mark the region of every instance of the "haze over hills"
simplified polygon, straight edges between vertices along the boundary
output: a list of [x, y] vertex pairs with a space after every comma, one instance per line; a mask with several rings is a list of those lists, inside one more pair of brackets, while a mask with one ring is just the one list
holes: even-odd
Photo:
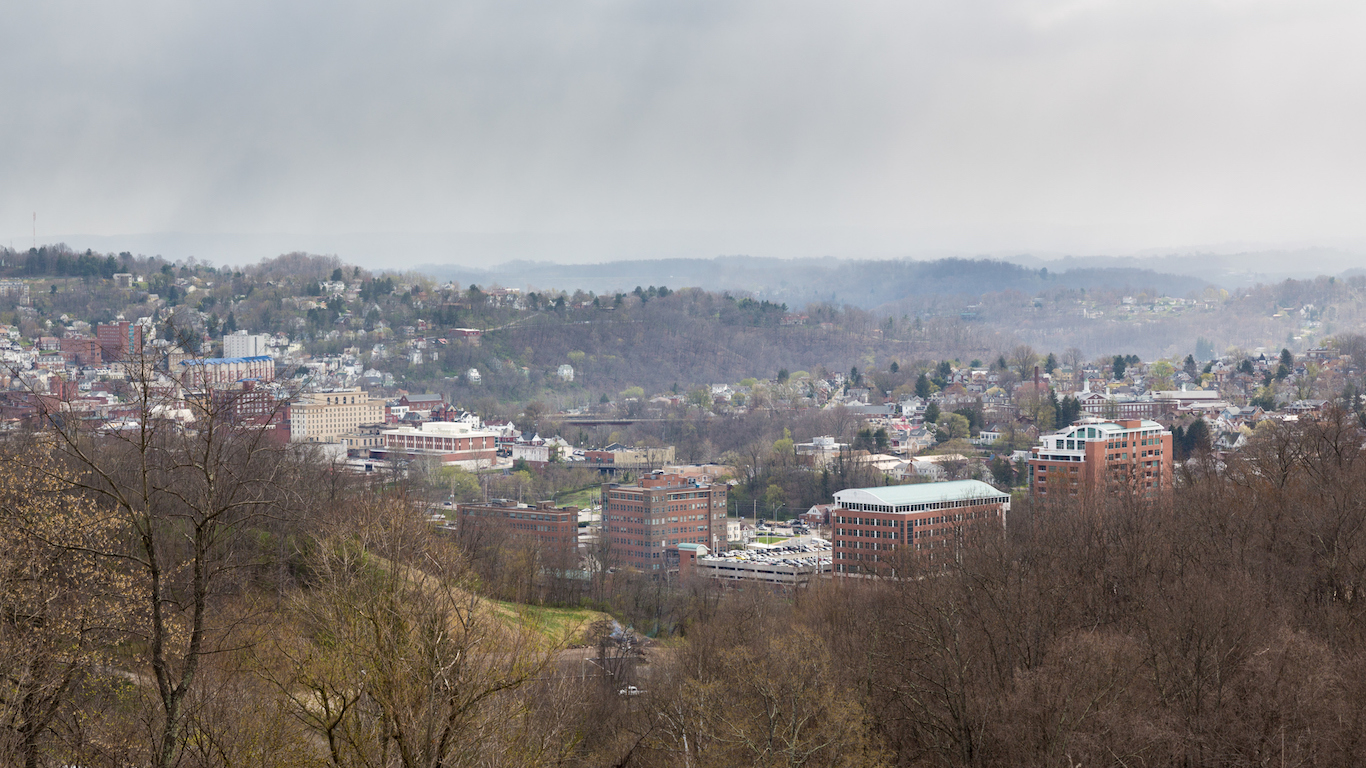
[[952, 258], [933, 261], [890, 260], [780, 259], [734, 256], [709, 259], [678, 259], [625, 261], [585, 265], [515, 262], [484, 270], [425, 265], [420, 271], [457, 282], [525, 289], [591, 290], [600, 293], [627, 292], [638, 286], [663, 285], [744, 292], [796, 308], [816, 301], [874, 309], [912, 297], [972, 298], [983, 294], [1014, 290], [1028, 295], [1055, 288], [1144, 290], [1161, 295], [1183, 296], [1206, 287], [1208, 283], [1197, 278], [1129, 267], [1080, 267], [1061, 272], [1042, 267], [1036, 269], [997, 260]]
[[[780, 285], [794, 267], [799, 275], [845, 269], [855, 281], [869, 262], [935, 262], [944, 259], [989, 259], [1057, 273], [1086, 269], [1134, 271], [1106, 275], [1097, 286], [1122, 287], [1125, 280], [1153, 287], [1139, 272], [1186, 276], [1228, 289], [1324, 275], [1351, 276], [1366, 267], [1366, 243], [1345, 242], [1322, 245], [1209, 244], [1136, 251], [1098, 252], [1000, 248], [978, 251], [915, 245], [917, 238], [893, 238], [884, 233], [823, 231], [794, 233], [641, 232], [637, 233], [360, 233], [320, 235], [277, 233], [152, 233], [125, 235], [61, 235], [47, 240], [66, 243], [74, 249], [159, 255], [171, 260], [194, 258], [219, 264], [247, 265], [291, 251], [334, 254], [348, 262], [376, 270], [415, 270], [446, 278], [471, 282], [603, 291], [655, 284], [682, 285], [771, 293], [786, 289], [800, 301], [811, 301], [810, 291]], [[827, 300], [831, 291], [821, 275], [813, 292]], [[858, 291], [839, 287], [836, 292], [849, 297]], [[1073, 275], [1087, 285], [1098, 277]], [[865, 298], [847, 300], [868, 307]]]

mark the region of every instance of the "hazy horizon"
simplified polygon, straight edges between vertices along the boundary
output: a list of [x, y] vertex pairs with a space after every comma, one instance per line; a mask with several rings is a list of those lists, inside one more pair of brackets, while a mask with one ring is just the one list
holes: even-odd
[[330, 253], [367, 265], [482, 264], [518, 259], [582, 262], [730, 254], [883, 258], [1022, 253], [1087, 256], [1321, 247], [1363, 251], [1366, 106], [1356, 82], [1366, 67], [1366, 5], [1335, 0], [1226, 2], [976, 1], [951, 4], [708, 2], [675, 4], [519, 1], [341, 6], [313, 2], [95, 5], [12, 4], [0, 11], [0, 94], [8, 110], [0, 128], [0, 242], [21, 246], [38, 241], [189, 256], [241, 263], [291, 249]]

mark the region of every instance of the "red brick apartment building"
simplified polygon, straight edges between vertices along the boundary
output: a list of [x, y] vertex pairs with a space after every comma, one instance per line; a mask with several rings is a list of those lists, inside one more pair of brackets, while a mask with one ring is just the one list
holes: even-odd
[[665, 549], [670, 546], [688, 543], [705, 545], [713, 551], [724, 545], [726, 536], [727, 487], [723, 484], [702, 484], [693, 478], [657, 471], [630, 485], [604, 484], [602, 488], [603, 506], [603, 535], [624, 564], [644, 571], [665, 572]]
[[511, 501], [495, 501], [485, 504], [457, 504], [457, 531], [463, 542], [474, 546], [506, 537], [518, 542], [538, 547], [543, 557], [563, 568], [573, 568], [577, 565], [578, 507], [556, 508], [553, 501], [544, 501], [531, 506]]
[[103, 350], [99, 340], [86, 337], [63, 337], [60, 341], [60, 349], [63, 357], [68, 363], [83, 366], [91, 366], [100, 364], [103, 360]]
[[119, 321], [114, 323], [98, 324], [96, 328], [96, 338], [101, 349], [104, 363], [124, 360], [141, 351], [143, 344], [143, 326], [125, 321]]
[[969, 527], [980, 525], [1004, 526], [1010, 507], [1010, 496], [980, 480], [952, 481], [843, 490], [834, 493], [835, 507], [832, 511], [833, 573], [842, 576], [877, 575], [890, 571], [896, 561], [910, 553], [933, 561], [953, 557]]
[[1141, 419], [1123, 419], [1112, 421], [1088, 418], [1054, 434], [1043, 436], [1040, 445], [1032, 448], [1029, 463], [1029, 484], [1032, 496], [1046, 498], [1102, 491], [1115, 487], [1124, 487], [1147, 494], [1172, 487], [1172, 434], [1159, 423]]

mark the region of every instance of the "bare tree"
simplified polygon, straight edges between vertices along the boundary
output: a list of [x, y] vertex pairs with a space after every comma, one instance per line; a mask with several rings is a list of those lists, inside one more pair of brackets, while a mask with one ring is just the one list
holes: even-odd
[[501, 764], [537, 765], [552, 748], [518, 725], [516, 715], [524, 704], [513, 694], [544, 672], [567, 635], [542, 635], [535, 623], [506, 616], [478, 595], [452, 543], [435, 536], [402, 500], [380, 500], [352, 509], [346, 528], [331, 529], [317, 543], [310, 561], [315, 577], [311, 589], [294, 600], [292, 612], [302, 632], [298, 638], [283, 638], [279, 644], [278, 690], [289, 700], [294, 717], [325, 740], [331, 765], [397, 765], [413, 768], [438, 765]]
[[1029, 380], [1033, 374], [1033, 369], [1040, 357], [1030, 345], [1018, 345], [1010, 353], [1008, 362], [1018, 375], [1021, 381]]
[[55, 408], [45, 413], [56, 461], [28, 463], [28, 468], [89, 495], [120, 530], [107, 546], [89, 545], [87, 550], [127, 571], [135, 600], [129, 631], [139, 652], [140, 674], [152, 680], [158, 711], [149, 763], [164, 768], [175, 764], [184, 744], [187, 711], [203, 659], [219, 651], [227, 626], [219, 623], [218, 601], [240, 567], [243, 537], [251, 528], [265, 525], [284, 508], [283, 501], [302, 485], [293, 481], [301, 464], [274, 442], [268, 424], [252, 426], [239, 423], [229, 415], [230, 400], [214, 397], [213, 391], [183, 394], [178, 382], [159, 373], [148, 355], [136, 353], [122, 364], [128, 374], [133, 416], [114, 427], [92, 426]]
[[110, 549], [118, 532], [116, 524], [73, 488], [72, 479], [55, 473], [35, 473], [24, 468], [53, 462], [50, 450], [26, 449], [22, 458], [10, 454], [0, 466], [0, 681], [0, 753], [7, 763], [36, 768], [42, 755], [59, 753], [56, 743], [65, 740], [69, 756], [81, 754], [80, 737], [58, 739], [56, 733], [79, 704], [78, 690], [112, 658], [106, 651], [116, 639], [135, 590], [126, 575], [91, 553]]
[[1068, 347], [1063, 353], [1061, 359], [1062, 363], [1071, 368], [1075, 376], [1079, 374], [1082, 364], [1086, 361], [1083, 353], [1078, 347]]

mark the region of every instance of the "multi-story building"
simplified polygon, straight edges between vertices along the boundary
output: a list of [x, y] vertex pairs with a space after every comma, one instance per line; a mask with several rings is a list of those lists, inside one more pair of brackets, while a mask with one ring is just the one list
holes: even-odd
[[10, 297], [15, 299], [20, 306], [27, 306], [30, 304], [30, 289], [28, 284], [22, 281], [14, 280], [4, 280], [0, 282], [0, 297]]
[[1032, 496], [1050, 498], [1100, 492], [1121, 488], [1146, 494], [1172, 488], [1172, 434], [1160, 424], [1151, 420], [1123, 419], [1114, 421], [1086, 418], [1063, 430], [1042, 437], [1040, 446], [1032, 447], [1029, 462], [1029, 484]]
[[258, 386], [256, 381], [248, 380], [233, 386], [222, 386], [209, 389], [207, 399], [211, 413], [229, 424], [244, 426], [266, 426], [279, 427], [281, 432], [285, 432], [284, 425], [288, 417], [288, 405], [272, 388]]
[[69, 363], [81, 366], [98, 366], [103, 360], [103, 351], [99, 340], [82, 336], [68, 336], [60, 339], [60, 349], [63, 356]]
[[96, 336], [101, 348], [104, 362], [125, 361], [130, 355], [140, 353], [143, 345], [143, 325], [126, 321], [119, 321], [107, 324], [102, 323], [97, 325]]
[[577, 565], [578, 507], [556, 508], [553, 501], [544, 501], [531, 506], [511, 501], [496, 500], [486, 504], [461, 504], [456, 506], [457, 520], [456, 532], [464, 545], [473, 549], [510, 540], [537, 547], [551, 567], [572, 568]]
[[665, 548], [685, 543], [705, 544], [713, 551], [724, 546], [726, 539], [727, 486], [719, 483], [703, 484], [692, 478], [657, 471], [630, 485], [604, 484], [602, 488], [603, 508], [603, 536], [623, 563], [643, 571], [665, 572]]
[[490, 468], [496, 461], [496, 446], [497, 432], [470, 421], [426, 422], [416, 426], [402, 426], [381, 431], [384, 441], [383, 458], [396, 461], [430, 458], [438, 460], [445, 465], [455, 465], [470, 469]]
[[613, 443], [602, 450], [584, 451], [586, 466], [610, 472], [625, 470], [632, 472], [651, 471], [660, 469], [675, 461], [675, 450], [673, 446], [660, 447], [634, 448]]
[[913, 556], [932, 563], [954, 557], [970, 529], [977, 526], [1004, 527], [1010, 507], [1010, 496], [980, 480], [953, 481], [841, 490], [834, 494], [835, 504], [831, 517], [834, 574], [846, 576], [871, 575], [893, 575], [898, 562]]
[[243, 329], [223, 336], [223, 358], [242, 358], [269, 355], [268, 345], [271, 339], [270, 335], [262, 334], [250, 334]]
[[295, 442], [336, 442], [341, 435], [355, 432], [360, 425], [382, 422], [384, 418], [384, 401], [370, 398], [369, 394], [359, 388], [345, 388], [303, 393], [290, 405], [291, 440]]
[[223, 386], [238, 387], [238, 383], [249, 380], [264, 383], [273, 382], [275, 373], [274, 360], [268, 356], [249, 357], [190, 359], [181, 360], [178, 365], [180, 372], [179, 380], [183, 386], [191, 390], [199, 390]]
[[678, 561], [678, 574], [681, 579], [696, 577], [716, 579], [724, 584], [763, 584], [780, 587], [796, 587], [807, 586], [820, 577], [830, 575], [831, 562], [826, 551], [820, 551], [815, 554], [804, 553], [783, 557], [765, 557], [747, 554], [736, 555], [710, 554], [706, 545], [685, 543], [666, 549], [666, 558], [676, 557]]

